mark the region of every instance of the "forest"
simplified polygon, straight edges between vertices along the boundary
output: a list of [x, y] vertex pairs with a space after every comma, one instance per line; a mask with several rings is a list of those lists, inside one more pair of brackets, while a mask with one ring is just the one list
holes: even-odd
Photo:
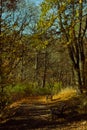
[[[87, 0], [24, 0], [0, 0], [0, 130], [10, 130], [14, 129], [21, 130], [46, 130], [50, 129], [55, 130], [69, 130], [67, 129], [76, 130], [87, 130]], [[74, 124], [76, 125], [74, 128]]]

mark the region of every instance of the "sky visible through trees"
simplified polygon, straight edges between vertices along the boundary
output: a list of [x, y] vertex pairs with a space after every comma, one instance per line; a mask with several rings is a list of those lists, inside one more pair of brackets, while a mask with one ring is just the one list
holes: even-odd
[[[1, 103], [3, 107], [3, 97], [8, 98], [5, 94], [9, 87], [18, 86], [18, 84], [27, 84], [26, 87], [29, 93], [31, 93], [30, 89], [34, 89], [36, 86], [35, 92], [42, 93], [44, 92], [49, 94], [54, 93], [55, 89], [59, 91], [61, 87], [72, 86], [76, 86], [82, 93], [84, 87], [87, 88], [87, 69], [86, 71], [87, 65], [87, 13], [86, 15], [87, 9], [87, 4], [85, 0], [80, 0], [76, 1], [70, 0], [63, 1], [55, 0], [41, 0], [15, 0], [5, 1], [7, 0], [2, 0], [1, 9], [1, 14], [0, 21], [1, 19], [0, 27], [1, 25], [0, 35], [0, 42], [1, 40], [0, 47], [0, 83]], [[20, 86], [19, 88], [25, 89], [25, 87]], [[32, 88], [27, 88], [27, 86], [30, 87]], [[9, 5], [7, 2], [9, 1]]]
[[[26, 128], [32, 127], [33, 125], [37, 126], [42, 125], [38, 122], [38, 118], [44, 125], [43, 121], [47, 122], [50, 126], [51, 122], [53, 124], [60, 122], [65, 125], [64, 121], [68, 123], [76, 120], [77, 123], [78, 117], [82, 121], [83, 117], [86, 121], [87, 117], [87, 0], [1, 0], [0, 7], [0, 122], [6, 118], [6, 121], [11, 118], [11, 119], [15, 124], [15, 119], [17, 114], [17, 123], [14, 129], [21, 123], [21, 117], [24, 124], [20, 124], [22, 129], [22, 125]], [[32, 126], [28, 119], [34, 119]], [[7, 121], [6, 123], [11, 129], [14, 125], [11, 127], [10, 119], [8, 125]], [[17, 106], [18, 106], [17, 102], [21, 102], [19, 108]], [[15, 110], [16, 106], [18, 111]], [[57, 121], [55, 117], [55, 116], [57, 116]], [[44, 106], [42, 110], [42, 105]], [[44, 118], [46, 114], [46, 119]], [[63, 118], [64, 120], [59, 120]], [[22, 107], [24, 104], [24, 108]], [[0, 129], [1, 130], [1, 124]]]
[[36, 5], [40, 4], [43, 0], [26, 0], [27, 2], [31, 1], [36, 3]]

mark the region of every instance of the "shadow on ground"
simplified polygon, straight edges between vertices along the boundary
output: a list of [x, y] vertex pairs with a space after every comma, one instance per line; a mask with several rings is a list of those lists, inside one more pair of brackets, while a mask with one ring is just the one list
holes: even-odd
[[[17, 108], [15, 107], [10, 108], [7, 113], [7, 108], [4, 112], [6, 116], [7, 115], [4, 119], [3, 122], [1, 118], [0, 129], [1, 130], [70, 130], [78, 130], [79, 127], [82, 130], [86, 130], [87, 128], [87, 114], [81, 114], [74, 111], [71, 111], [69, 114], [69, 108], [72, 109], [76, 108], [75, 107], [75, 103], [78, 104], [79, 104], [78, 100], [74, 99], [74, 101], [70, 100], [71, 101], [54, 102], [52, 101], [53, 104], [44, 104], [38, 103], [32, 102], [34, 103], [26, 102], [28, 103], [24, 102], [22, 103], [18, 106], [17, 104]], [[52, 116], [51, 109], [51, 108], [55, 108], [57, 105], [58, 109], [62, 106], [66, 107], [67, 108], [68, 106], [68, 114], [67, 112], [65, 113], [61, 116], [58, 115], [53, 118]]]
[[84, 114], [82, 115], [73, 115], [75, 116], [69, 115], [64, 115], [66, 116], [62, 118], [58, 118], [57, 116], [57, 118], [53, 120], [49, 117], [48, 118], [46, 117], [43, 118], [39, 116], [35, 117], [23, 116], [15, 116], [4, 123], [0, 124], [0, 130], [32, 130], [41, 129], [41, 130], [45, 129], [47, 129], [45, 130], [50, 129], [48, 130], [58, 128], [62, 129], [67, 126], [68, 128], [68, 125], [73, 124], [74, 121], [76, 124], [80, 121], [84, 121], [83, 122], [86, 120], [87, 122], [87, 113], [86, 115]]

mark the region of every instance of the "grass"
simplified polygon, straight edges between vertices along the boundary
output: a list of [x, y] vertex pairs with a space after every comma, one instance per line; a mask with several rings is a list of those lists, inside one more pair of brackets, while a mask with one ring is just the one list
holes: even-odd
[[13, 102], [21, 99], [26, 97], [33, 96], [38, 96], [51, 95], [56, 93], [57, 94], [60, 90], [61, 87], [62, 89], [62, 85], [59, 83], [55, 83], [53, 87], [50, 87], [50, 85], [47, 85], [47, 86], [43, 88], [39, 86], [38, 87], [36, 83], [30, 83], [28, 84], [16, 84], [15, 86], [11, 86], [10, 84], [10, 86], [6, 86], [4, 90], [7, 94], [9, 97], [10, 101], [14, 101]]
[[26, 103], [24, 104], [29, 103], [37, 103], [35, 102], [44, 103], [49, 103], [54, 102], [54, 104], [56, 100], [59, 101], [69, 100], [71, 98], [75, 97], [77, 94], [76, 90], [72, 88], [67, 87], [67, 88], [61, 90], [58, 94], [54, 95], [53, 94], [52, 100], [52, 102], [50, 98], [49, 102], [47, 99], [47, 95], [35, 95], [29, 96], [25, 98], [20, 99], [22, 100], [19, 99], [18, 101], [14, 102], [10, 105], [10, 107], [14, 107], [19, 105], [23, 103]]
[[59, 99], [63, 100], [71, 97], [75, 95], [76, 94], [76, 90], [75, 89], [70, 87], [64, 88], [62, 88], [62, 84], [58, 83], [55, 83], [53, 87], [51, 87], [48, 85], [45, 87], [44, 88], [40, 87], [37, 86], [36, 83], [31, 83], [27, 84], [18, 84], [12, 87], [13, 86], [7, 86], [5, 89], [5, 94], [6, 92], [8, 96], [9, 94], [9, 98], [8, 99], [12, 102], [25, 98], [31, 96], [39, 96], [37, 97], [41, 96], [40, 99], [38, 98], [37, 100], [40, 100], [42, 96], [44, 102], [45, 99], [46, 101], [46, 95], [53, 95], [53, 99]]
[[[48, 101], [47, 102], [46, 95], [34, 95], [23, 98], [16, 101], [12, 103], [3, 110], [5, 111], [1, 114], [1, 118], [3, 115], [3, 119], [5, 119], [7, 117], [14, 115], [18, 109], [20, 109], [22, 103], [22, 105], [25, 104], [30, 106], [31, 104], [31, 107], [34, 103], [34, 105], [38, 105], [38, 102], [41, 106], [42, 104], [42, 103], [48, 107], [46, 108], [55, 106], [62, 107], [61, 106], [62, 103], [66, 103], [67, 108], [69, 106], [71, 106], [72, 112], [75, 108], [75, 106], [79, 105], [79, 109], [77, 110], [79, 113], [80, 114], [85, 114], [83, 113], [87, 114], [87, 96], [85, 95], [78, 95], [76, 90], [75, 89], [71, 87], [66, 87], [68, 88], [63, 89], [57, 94], [53, 95], [53, 100]], [[58, 106], [58, 102], [60, 105]], [[70, 114], [69, 116], [71, 116]]]
[[[11, 86], [7, 86], [4, 91], [6, 91], [4, 92], [8, 95], [6, 100], [8, 106], [9, 104], [13, 105], [11, 107], [19, 105], [17, 104], [25, 103], [29, 103], [27, 102], [33, 103], [37, 102], [42, 103], [52, 103], [50, 102], [54, 103], [53, 102], [56, 103], [56, 99], [58, 101], [62, 101], [71, 99], [72, 98], [77, 97], [77, 92], [75, 88], [69, 87], [63, 88], [61, 84], [59, 83], [58, 85], [57, 82], [54, 86], [50, 87], [48, 84], [46, 87], [42, 88], [37, 86], [36, 83], [28, 83], [30, 84], [25, 85], [27, 84], [18, 84], [13, 87]], [[87, 106], [87, 102], [82, 99], [86, 99], [83, 95], [83, 97], [80, 96], [79, 98], [81, 99], [81, 103], [83, 104], [81, 107], [82, 110], [84, 106]], [[51, 100], [50, 95], [52, 95], [52, 102]], [[48, 98], [46, 97], [49, 96]], [[6, 96], [4, 97], [6, 98]]]
[[63, 89], [57, 94], [53, 96], [53, 99], [66, 100], [70, 98], [74, 97], [78, 94], [77, 93], [76, 89], [75, 89], [71, 87], [66, 87], [68, 88]]

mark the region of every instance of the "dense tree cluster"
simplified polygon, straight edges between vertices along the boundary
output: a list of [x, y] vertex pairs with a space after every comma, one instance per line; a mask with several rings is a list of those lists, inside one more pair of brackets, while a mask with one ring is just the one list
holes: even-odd
[[27, 4], [26, 1], [14, 0], [6, 1], [8, 0], [1, 0], [0, 7], [0, 97], [0, 104], [3, 105], [4, 88], [9, 85], [13, 85], [19, 83], [30, 83], [28, 82], [36, 83], [40, 87], [44, 87], [47, 85], [52, 86], [56, 83], [62, 83], [62, 86], [66, 87], [67, 86], [74, 86], [78, 85], [80, 92], [83, 92], [83, 88], [87, 89], [87, 46], [87, 4], [86, 0], [61, 0], [63, 1], [57, 0], [44, 0], [40, 5], [36, 5], [30, 1]]

